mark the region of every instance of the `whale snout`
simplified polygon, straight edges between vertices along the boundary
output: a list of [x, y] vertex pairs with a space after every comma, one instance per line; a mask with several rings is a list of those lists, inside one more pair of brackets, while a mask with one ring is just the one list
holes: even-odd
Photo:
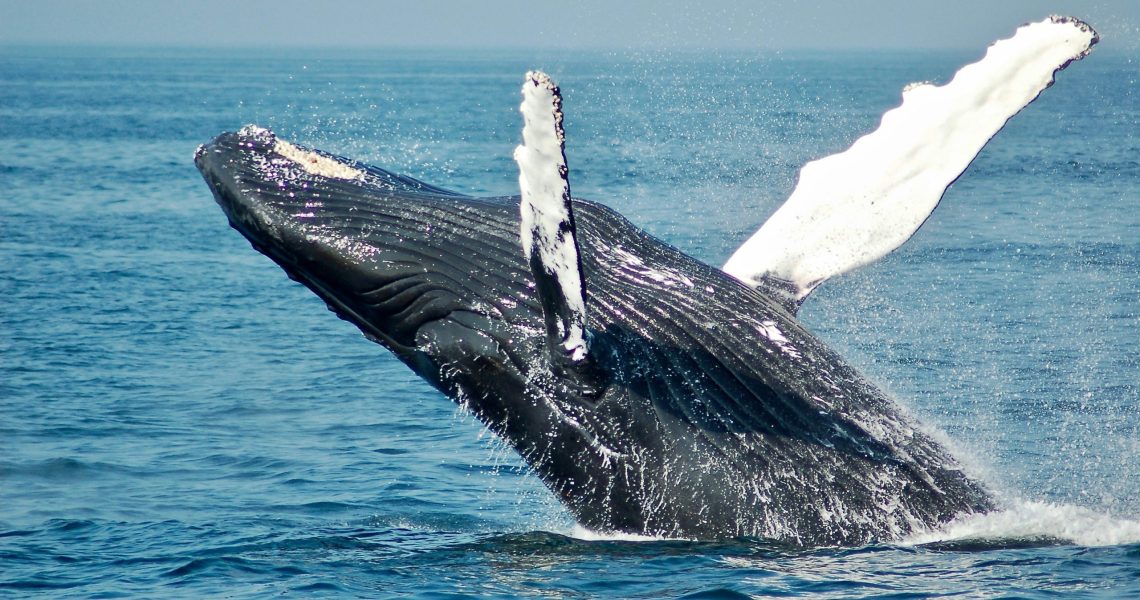
[[307, 150], [278, 139], [270, 130], [248, 125], [239, 131], [223, 133], [207, 144], [199, 147], [195, 154], [195, 163], [213, 192], [215, 199], [229, 219], [231, 224], [260, 249], [277, 250], [292, 254], [307, 246], [317, 247], [331, 232], [328, 203], [332, 198], [322, 198], [323, 178], [346, 176], [363, 179], [363, 171], [353, 169], [347, 161]]

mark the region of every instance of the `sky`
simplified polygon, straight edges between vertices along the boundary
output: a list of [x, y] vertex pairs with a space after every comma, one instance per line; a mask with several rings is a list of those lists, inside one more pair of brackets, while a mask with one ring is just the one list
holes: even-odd
[[147, 45], [217, 47], [543, 48], [588, 49], [697, 48], [826, 49], [851, 48], [975, 48], [1009, 35], [1018, 25], [1056, 13], [1078, 16], [1095, 25], [1105, 45], [1131, 52], [1140, 51], [1140, 0], [767, 0], [581, 0], [565, 2], [510, 0], [339, 0], [0, 0], [0, 45]]

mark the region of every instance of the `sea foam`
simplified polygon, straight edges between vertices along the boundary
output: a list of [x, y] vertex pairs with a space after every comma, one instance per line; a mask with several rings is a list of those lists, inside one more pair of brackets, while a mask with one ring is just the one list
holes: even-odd
[[1140, 543], [1140, 521], [1127, 519], [1079, 506], [1038, 501], [1021, 500], [1013, 503], [1004, 510], [957, 519], [939, 530], [913, 535], [902, 540], [903, 545], [918, 545], [952, 541], [973, 540], [1001, 540], [1035, 538], [1052, 538], [1068, 541], [1080, 546], [1108, 546]]

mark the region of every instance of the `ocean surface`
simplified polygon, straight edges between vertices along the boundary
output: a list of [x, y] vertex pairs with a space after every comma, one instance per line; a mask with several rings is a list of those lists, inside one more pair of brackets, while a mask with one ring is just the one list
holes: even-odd
[[719, 265], [789, 194], [802, 163], [841, 150], [873, 126], [911, 81], [944, 81], [977, 52], [587, 53], [0, 48], [0, 597], [331, 597], [910, 598], [937, 597], [1140, 598], [1140, 57], [1114, 50], [1108, 39], [995, 137], [912, 241], [882, 262], [829, 282], [805, 303], [801, 320], [945, 438], [974, 472], [999, 492], [1004, 511], [916, 537], [858, 548], [793, 548], [754, 538], [720, 542], [607, 538], [581, 531], [514, 453], [257, 252], [230, 228], [192, 164], [194, 148], [220, 132], [256, 122], [286, 137], [470, 194], [512, 194], [518, 183], [511, 152], [519, 140], [518, 90], [524, 70], [544, 67], [564, 90], [568, 156], [575, 194], [612, 205], [643, 228], [701, 259]]

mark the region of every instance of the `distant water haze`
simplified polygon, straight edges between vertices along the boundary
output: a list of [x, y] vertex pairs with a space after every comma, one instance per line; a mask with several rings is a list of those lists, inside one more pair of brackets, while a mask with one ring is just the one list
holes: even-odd
[[0, 0], [0, 44], [65, 44], [194, 46], [325, 47], [640, 49], [789, 48], [983, 48], [1021, 23], [1039, 20], [1049, 14], [1072, 14], [1097, 26], [1109, 47], [1136, 50], [1140, 44], [1140, 3], [1134, 0], [1062, 1], [1019, 0], [968, 0], [949, 2], [811, 0], [804, 2], [763, 2], [651, 0], [620, 2], [597, 0], [567, 3], [514, 0], [469, 3], [457, 0], [313, 2], [294, 0], [163, 2], [124, 0], [113, 2], [46, 0], [35, 2]]

